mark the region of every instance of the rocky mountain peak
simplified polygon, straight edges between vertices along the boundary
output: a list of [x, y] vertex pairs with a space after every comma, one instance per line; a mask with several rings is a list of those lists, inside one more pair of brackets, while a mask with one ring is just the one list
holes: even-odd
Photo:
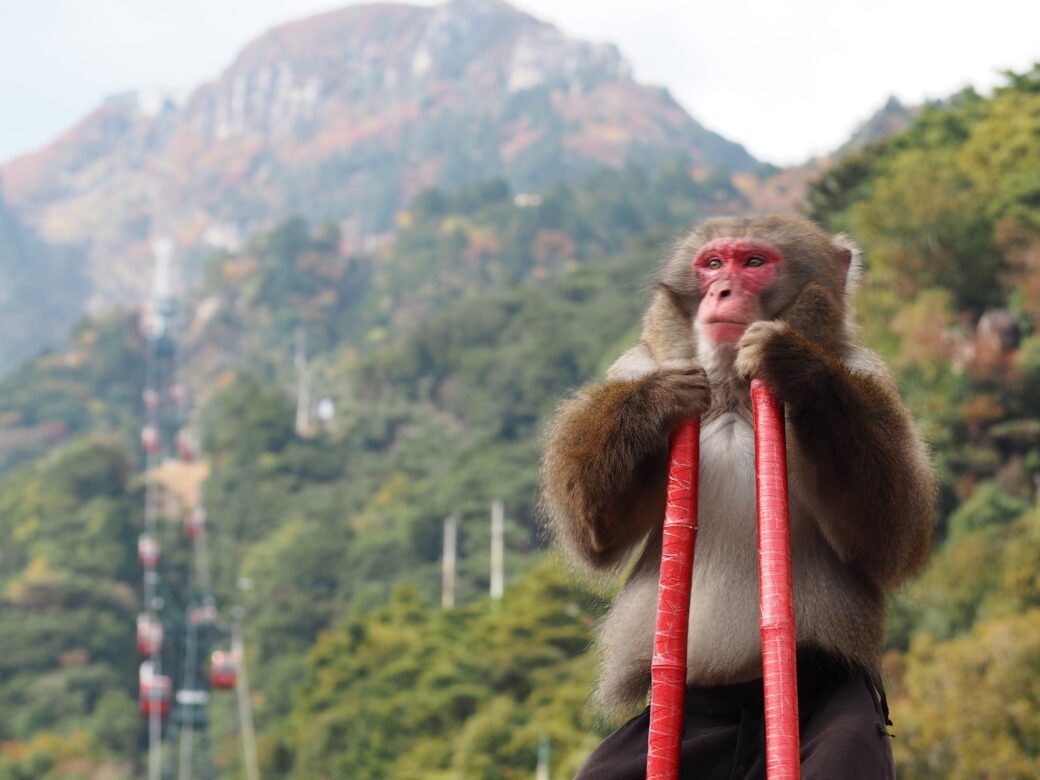
[[52, 144], [3, 166], [0, 173], [11, 210], [48, 242], [79, 247], [84, 258], [90, 308], [139, 299], [149, 275], [151, 241], [161, 235], [174, 240], [188, 280], [213, 248], [235, 248], [245, 237], [292, 214], [338, 223], [346, 241], [360, 245], [392, 228], [397, 214], [422, 189], [504, 177], [517, 189], [534, 190], [595, 168], [680, 158], [695, 166], [748, 170], [756, 163], [744, 149], [704, 129], [663, 90], [634, 82], [630, 67], [614, 45], [577, 40], [499, 0], [452, 0], [434, 8], [385, 3], [354, 6], [281, 25], [251, 41], [221, 74], [185, 96], [152, 89], [115, 96]]

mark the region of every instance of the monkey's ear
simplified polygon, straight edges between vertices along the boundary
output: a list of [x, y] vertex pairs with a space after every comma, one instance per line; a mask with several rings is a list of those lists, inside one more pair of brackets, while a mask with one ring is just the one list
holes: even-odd
[[671, 284], [659, 279], [656, 283], [656, 287], [666, 300], [687, 318], [692, 318], [696, 311], [698, 302], [694, 294], [681, 291]]
[[857, 287], [862, 277], [862, 252], [848, 234], [838, 234], [832, 237], [832, 242], [835, 246], [837, 257], [843, 267], [845, 276], [845, 294], [851, 294]]

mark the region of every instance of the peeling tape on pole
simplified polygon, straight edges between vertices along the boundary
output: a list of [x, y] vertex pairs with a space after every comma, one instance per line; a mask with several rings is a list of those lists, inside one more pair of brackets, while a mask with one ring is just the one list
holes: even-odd
[[758, 511], [761, 620], [766, 737], [766, 767], [769, 780], [797, 780], [800, 776], [800, 751], [797, 690], [796, 635], [793, 601], [785, 427], [783, 409], [763, 383], [755, 379], [751, 389], [755, 424], [757, 505]]
[[670, 455], [666, 509], [663, 530], [659, 593], [653, 657], [647, 767], [647, 780], [676, 780], [679, 776], [679, 761], [683, 722], [691, 582], [697, 524], [697, 484], [699, 461], [700, 421], [694, 420], [683, 424], [673, 438]]

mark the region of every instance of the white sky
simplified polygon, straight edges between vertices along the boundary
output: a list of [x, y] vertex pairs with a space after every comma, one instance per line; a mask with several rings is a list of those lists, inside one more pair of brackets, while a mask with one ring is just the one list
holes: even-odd
[[[1040, 0], [875, 0], [846, 3], [836, 0], [717, 0], [708, 4], [691, 0], [515, 0], [514, 4], [577, 37], [615, 42], [634, 66], [638, 80], [666, 86], [701, 123], [744, 145], [759, 158], [780, 164], [795, 163], [840, 145], [854, 127], [893, 94], [908, 103], [946, 95], [970, 83], [984, 90], [999, 82], [1000, 69], [1025, 70], [1040, 57]], [[95, 107], [104, 96], [144, 84], [190, 88], [219, 74], [244, 44], [274, 24], [349, 4], [324, 0], [0, 0], [0, 162], [45, 144]]]

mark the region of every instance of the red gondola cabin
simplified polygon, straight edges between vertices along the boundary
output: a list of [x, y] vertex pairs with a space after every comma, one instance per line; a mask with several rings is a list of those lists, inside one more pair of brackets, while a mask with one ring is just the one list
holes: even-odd
[[232, 652], [218, 651], [213, 652], [211, 658], [211, 675], [210, 679], [212, 688], [218, 690], [228, 690], [234, 687], [237, 681], [238, 663], [237, 658]]
[[157, 428], [153, 426], [147, 426], [142, 429], [141, 436], [142, 446], [146, 453], [150, 455], [159, 454], [161, 442], [161, 437]]
[[146, 717], [150, 717], [153, 712], [157, 712], [160, 717], [164, 718], [169, 715], [171, 707], [172, 681], [170, 677], [162, 675], [142, 674], [139, 681], [139, 706], [141, 714]]
[[178, 432], [176, 439], [175, 445], [178, 457], [181, 461], [189, 463], [195, 461], [195, 448], [190, 436], [187, 432], [182, 430]]
[[200, 536], [204, 527], [207, 517], [205, 509], [200, 506], [184, 514], [184, 534], [187, 539], [193, 541]]
[[163, 638], [163, 627], [160, 621], [145, 614], [140, 614], [137, 619], [137, 646], [139, 654], [144, 657], [149, 657], [157, 654], [161, 649]]
[[138, 547], [139, 564], [147, 571], [154, 571], [157, 567], [159, 559], [159, 546], [157, 540], [146, 534], [139, 536]]
[[189, 614], [189, 619], [191, 624], [197, 626], [210, 626], [216, 623], [217, 617], [217, 612], [216, 607], [212, 604], [208, 604], [192, 608]]

